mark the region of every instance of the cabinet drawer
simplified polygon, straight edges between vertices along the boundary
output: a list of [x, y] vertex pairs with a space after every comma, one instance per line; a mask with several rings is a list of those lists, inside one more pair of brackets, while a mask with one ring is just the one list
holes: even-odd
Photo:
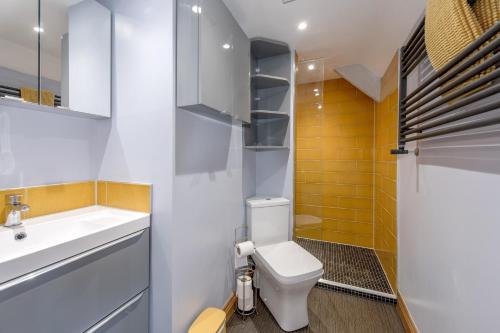
[[114, 311], [101, 321], [83, 333], [146, 333], [150, 330], [148, 329], [149, 311], [149, 288], [137, 295]]
[[149, 228], [59, 262], [0, 285], [0, 317], [1, 333], [24, 333], [28, 332], [47, 333], [60, 333], [83, 332], [148, 287], [149, 283]]

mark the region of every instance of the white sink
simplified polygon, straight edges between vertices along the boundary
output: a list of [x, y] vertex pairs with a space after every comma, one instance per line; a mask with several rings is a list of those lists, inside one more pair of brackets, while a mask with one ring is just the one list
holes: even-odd
[[[0, 227], [0, 284], [43, 267], [86, 251], [125, 236], [144, 229], [150, 226], [150, 214], [98, 206], [94, 206], [80, 209], [23, 220], [23, 225], [13, 228]], [[16, 240], [16, 234], [25, 232], [27, 238]]]

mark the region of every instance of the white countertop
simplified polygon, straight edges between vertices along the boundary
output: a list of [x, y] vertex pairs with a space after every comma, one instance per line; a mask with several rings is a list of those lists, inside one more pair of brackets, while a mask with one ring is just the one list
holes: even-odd
[[[33, 271], [107, 243], [149, 227], [151, 214], [99, 206], [92, 206], [84, 208], [23, 220], [23, 225], [12, 228], [0, 227], [0, 284]], [[27, 238], [18, 241], [13, 237], [20, 232], [26, 232]]]

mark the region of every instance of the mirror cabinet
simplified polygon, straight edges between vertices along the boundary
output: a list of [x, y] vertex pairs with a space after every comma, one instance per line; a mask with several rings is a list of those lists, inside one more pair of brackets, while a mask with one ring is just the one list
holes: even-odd
[[0, 2], [0, 105], [22, 106], [52, 112], [66, 113], [97, 118], [109, 118], [111, 114], [111, 35], [112, 25], [111, 12], [95, 0], [9, 0]]

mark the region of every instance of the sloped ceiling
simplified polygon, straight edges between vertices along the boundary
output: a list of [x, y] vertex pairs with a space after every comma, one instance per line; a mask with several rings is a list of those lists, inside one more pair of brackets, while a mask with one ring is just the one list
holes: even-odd
[[[296, 0], [285, 4], [280, 0], [223, 0], [249, 37], [261, 36], [287, 42], [292, 47], [296, 49], [300, 60], [324, 59], [326, 79], [337, 77], [335, 68], [356, 64], [361, 64], [378, 77], [382, 76], [397, 49], [404, 41], [423, 12], [425, 0]], [[296, 29], [300, 21], [307, 21], [309, 27], [303, 31]]]

